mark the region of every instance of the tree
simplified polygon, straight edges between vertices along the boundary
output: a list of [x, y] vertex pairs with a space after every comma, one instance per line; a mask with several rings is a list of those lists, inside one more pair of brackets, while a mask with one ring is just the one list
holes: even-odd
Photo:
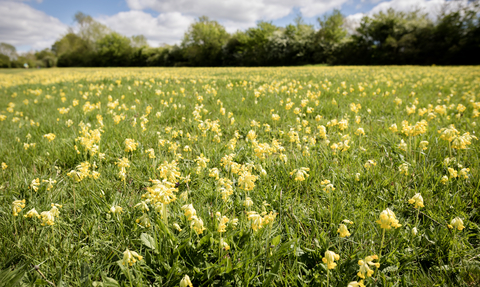
[[133, 51], [130, 39], [115, 32], [106, 35], [102, 38], [97, 41], [97, 51], [96, 64], [100, 66], [128, 66], [129, 64], [130, 57]]
[[218, 66], [222, 64], [221, 52], [223, 47], [227, 42], [230, 36], [226, 31], [224, 27], [216, 21], [210, 20], [206, 15], [198, 18], [195, 22], [191, 24], [188, 30], [185, 34], [182, 42], [182, 46], [185, 52], [186, 57], [192, 65], [201, 66]]
[[16, 60], [17, 56], [16, 49], [13, 45], [6, 43], [0, 43], [0, 54], [4, 55], [8, 57], [10, 61], [12, 60]]

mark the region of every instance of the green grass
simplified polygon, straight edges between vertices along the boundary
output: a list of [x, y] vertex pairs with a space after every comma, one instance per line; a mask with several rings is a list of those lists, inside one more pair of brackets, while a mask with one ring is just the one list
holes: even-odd
[[[451, 148], [438, 131], [453, 124], [461, 134], [479, 134], [475, 108], [479, 109], [480, 68], [474, 67], [295, 67], [289, 68], [54, 69], [0, 74], [0, 114], [6, 117], [0, 124], [0, 161], [9, 166], [0, 173], [0, 286], [178, 286], [186, 274], [195, 286], [297, 286], [347, 286], [349, 282], [360, 281], [358, 260], [374, 254], [379, 256], [380, 267], [371, 266], [374, 274], [363, 281], [366, 286], [475, 286], [480, 282], [479, 209], [480, 165], [478, 140], [473, 139], [466, 149]], [[149, 201], [145, 214], [137, 205], [152, 184], [149, 180], [163, 179], [157, 167], [175, 159], [180, 175], [170, 179], [176, 186], [176, 199], [165, 205], [166, 217]], [[252, 190], [243, 190], [239, 175], [221, 165], [221, 158], [233, 153], [233, 160], [258, 178]], [[80, 142], [82, 123], [102, 130], [97, 153], [89, 153]], [[34, 207], [39, 213], [50, 210], [53, 203], [62, 205], [54, 224], [42, 226], [42, 219], [23, 217]], [[78, 183], [67, 174], [83, 162], [88, 162], [100, 175], [97, 180], [88, 176]], [[202, 234], [197, 234], [180, 207], [191, 203], [206, 227]], [[276, 213], [274, 221], [255, 231], [246, 211]], [[233, 192], [228, 201], [222, 200], [219, 182], [208, 174], [211, 168], [218, 168], [221, 177], [232, 181]], [[280, 142], [284, 149], [269, 149], [264, 159], [257, 156], [254, 144], [246, 138], [251, 130], [255, 131], [257, 144]], [[384, 231], [376, 221], [385, 208], [391, 209], [402, 226]], [[424, 120], [429, 124], [423, 134], [408, 136], [401, 132], [404, 119], [411, 125]], [[322, 261], [327, 249], [339, 255], [336, 268], [329, 270]], [[449, 176], [449, 169], [470, 168], [467, 177], [450, 178], [446, 184], [441, 183], [442, 176]], [[126, 248], [144, 257], [131, 266], [122, 264]], [[119, 176], [118, 160], [124, 157], [131, 161], [124, 182]], [[418, 211], [407, 201], [420, 192], [426, 205]], [[336, 231], [346, 218], [354, 223], [347, 225], [351, 235], [342, 239]], [[303, 167], [309, 168], [306, 181], [296, 181], [292, 171]], [[12, 202], [25, 199], [26, 205], [17, 217], [12, 215]], [[229, 218], [226, 231], [220, 233], [216, 211]], [[461, 218], [465, 227], [462, 231], [446, 227], [456, 217]], [[196, 159], [202, 154], [209, 159], [207, 168], [198, 170]], [[126, 138], [133, 139], [139, 144], [133, 152], [125, 152]], [[348, 139], [347, 151], [334, 151], [331, 146]], [[336, 125], [328, 125], [334, 120], [348, 120], [348, 127], [343, 131]], [[327, 194], [321, 181], [329, 179], [336, 190]], [[217, 121], [219, 126], [204, 131], [199, 124]], [[142, 216], [151, 222], [146, 228], [135, 221]], [[112, 206], [123, 207], [122, 214], [108, 213]], [[31, 182], [38, 178], [41, 183], [37, 191], [32, 191]], [[238, 138], [233, 151], [226, 146], [237, 134]], [[358, 114], [350, 110], [350, 103], [361, 104]], [[298, 135], [299, 142], [292, 142], [289, 133], [293, 129]], [[401, 174], [398, 167], [408, 163], [408, 175]], [[50, 191], [42, 180], [56, 180]], [[420, 140], [429, 142], [426, 151], [419, 148]], [[150, 159], [145, 151], [153, 148], [156, 159]], [[326, 127], [326, 139], [319, 134], [320, 125]], [[50, 142], [43, 136], [49, 132], [57, 136]], [[363, 165], [370, 159], [377, 165], [368, 169]], [[417, 110], [409, 116], [406, 109], [414, 104]], [[437, 105], [446, 105], [445, 115], [438, 112]], [[114, 114], [125, 116], [117, 125], [114, 121]], [[254, 201], [251, 207], [244, 206], [246, 196]], [[406, 152], [398, 147], [402, 139], [407, 143]], [[225, 251], [220, 245], [222, 239], [231, 248]], [[362, 136], [354, 134], [360, 126], [366, 133]], [[83, 110], [87, 102], [99, 108]], [[393, 123], [399, 127], [396, 133], [388, 129]], [[112, 109], [107, 104], [117, 100], [119, 105]], [[58, 108], [69, 108], [69, 113], [61, 114]], [[281, 119], [273, 122], [271, 114], [278, 114]], [[287, 99], [295, 104], [286, 111]], [[196, 119], [193, 113], [196, 105], [200, 106]], [[103, 116], [103, 126], [97, 121], [97, 115]], [[235, 217], [239, 220], [236, 227], [230, 224]], [[458, 104], [465, 106], [465, 111], [457, 111]], [[396, 97], [403, 101], [398, 106], [394, 101]], [[446, 157], [456, 159], [446, 165]], [[25, 143], [37, 146], [25, 149]], [[419, 109], [428, 109], [420, 116]], [[252, 127], [252, 120], [261, 124]], [[419, 233], [411, 234], [415, 226]]]

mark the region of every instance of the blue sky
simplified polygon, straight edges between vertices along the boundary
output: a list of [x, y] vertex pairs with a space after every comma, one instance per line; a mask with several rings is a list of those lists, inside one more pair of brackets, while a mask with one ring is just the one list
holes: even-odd
[[84, 0], [80, 1], [66, 0], [0, 0], [0, 42], [5, 42], [16, 46], [19, 51], [37, 50], [49, 47], [59, 38], [75, 25], [73, 17], [76, 12], [80, 11], [93, 17], [113, 30], [128, 36], [142, 34], [146, 36], [150, 45], [154, 46], [179, 43], [188, 27], [197, 17], [205, 15], [223, 24], [229, 32], [233, 32], [251, 27], [261, 20], [270, 21], [277, 25], [282, 26], [292, 23], [295, 17], [301, 15], [306, 23], [317, 25], [316, 19], [326, 13], [330, 13], [337, 7], [355, 25], [363, 15], [367, 15], [391, 8], [398, 10], [411, 10], [415, 8], [419, 8], [434, 14], [438, 7], [445, 4], [446, 0], [392, 0], [388, 1], [376, 0], [300, 0], [293, 1], [285, 0], [102, 0]]

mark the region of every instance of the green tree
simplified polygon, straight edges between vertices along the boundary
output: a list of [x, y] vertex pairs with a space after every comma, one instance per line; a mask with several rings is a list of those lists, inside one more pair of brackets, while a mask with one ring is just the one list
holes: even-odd
[[202, 16], [193, 23], [190, 26], [188, 30], [185, 34], [182, 43], [185, 55], [188, 60], [192, 65], [201, 66], [218, 66], [222, 64], [222, 48], [227, 42], [230, 36], [226, 31], [224, 27], [216, 21], [210, 20], [207, 16]]
[[128, 66], [129, 64], [130, 57], [133, 51], [130, 39], [115, 32], [113, 32], [106, 35], [102, 38], [97, 41], [97, 59], [96, 64], [100, 66]]

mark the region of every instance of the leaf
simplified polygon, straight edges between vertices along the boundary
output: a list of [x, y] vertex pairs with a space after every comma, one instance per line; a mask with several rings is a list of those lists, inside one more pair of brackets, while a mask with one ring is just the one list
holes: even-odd
[[142, 233], [140, 237], [140, 238], [142, 242], [145, 246], [154, 250], [155, 250], [155, 245], [156, 247], [155, 241], [150, 235], [146, 233]]
[[273, 243], [271, 244], [275, 246], [278, 245], [281, 241], [281, 235], [279, 235], [273, 238], [271, 243]]
[[280, 265], [280, 261], [277, 261], [277, 262], [271, 271], [267, 273], [268, 275], [267, 279], [264, 282], [262, 286], [270, 286], [270, 284], [274, 276], [278, 276], [277, 275]]

